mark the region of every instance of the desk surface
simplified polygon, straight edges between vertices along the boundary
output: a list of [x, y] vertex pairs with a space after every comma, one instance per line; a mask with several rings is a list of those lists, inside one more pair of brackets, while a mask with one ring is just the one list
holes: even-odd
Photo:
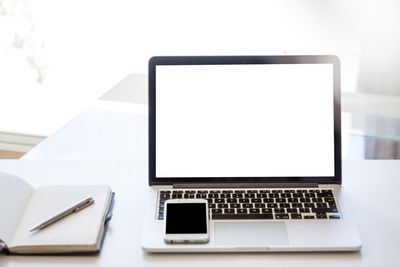
[[343, 165], [343, 184], [350, 198], [363, 242], [363, 246], [360, 252], [350, 253], [280, 253], [258, 254], [254, 253], [218, 254], [145, 254], [140, 247], [142, 220], [145, 207], [143, 203], [147, 186], [147, 106], [97, 101], [95, 105], [84, 111], [71, 121], [24, 156], [23, 160], [14, 161], [10, 160], [0, 161], [0, 170], [12, 173], [24, 178], [36, 187], [43, 185], [72, 183], [84, 184], [109, 183], [116, 192], [116, 202], [112, 219], [101, 254], [94, 256], [0, 256], [0, 266], [144, 266], [226, 266], [242, 266], [247, 263], [254, 266], [398, 266], [397, 254], [400, 250], [400, 216], [397, 210], [400, 202], [399, 185], [400, 161], [345, 161]]
[[350, 253], [286, 253], [184, 254], [147, 254], [143, 252], [140, 246], [143, 213], [145, 208], [143, 201], [145, 197], [147, 185], [147, 160], [141, 159], [110, 161], [98, 160], [8, 160], [0, 161], [0, 171], [12, 173], [24, 178], [36, 187], [44, 185], [55, 184], [109, 183], [116, 192], [116, 201], [114, 211], [114, 216], [110, 223], [103, 250], [99, 255], [91, 256], [8, 256], [0, 255], [0, 267], [23, 266], [189, 266], [240, 266], [244, 264], [252, 266], [398, 266], [398, 253], [400, 249], [400, 216], [398, 212], [398, 203], [400, 203], [399, 185], [400, 161], [345, 161], [343, 165], [343, 179], [345, 189], [350, 196], [351, 203], [363, 242], [363, 246], [360, 252]]

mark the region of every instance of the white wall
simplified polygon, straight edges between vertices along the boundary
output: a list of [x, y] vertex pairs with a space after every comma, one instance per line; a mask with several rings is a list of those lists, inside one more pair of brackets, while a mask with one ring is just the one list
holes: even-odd
[[[360, 53], [369, 53], [361, 49], [362, 43], [393, 24], [391, 20], [380, 19], [400, 12], [396, 1], [350, 1], [346, 0], [330, 1], [313, 0], [245, 1], [224, 0], [180, 1], [125, 1], [73, 0], [67, 1], [56, 0], [4, 1], [5, 5], [14, 2], [23, 8], [8, 7], [23, 18], [18, 21], [6, 21], [7, 16], [0, 16], [0, 23], [10, 25], [0, 30], [0, 69], [2, 76], [0, 88], [0, 130], [48, 135], [85, 106], [91, 100], [97, 98], [129, 74], [135, 72], [146, 72], [148, 57], [155, 55], [227, 55], [319, 53], [337, 54], [342, 57], [344, 90], [355, 91], [357, 85], [358, 57]], [[17, 48], [11, 28], [20, 33], [28, 47]], [[393, 36], [389, 29], [381, 41], [376, 41], [378, 47]], [[37, 67], [42, 69], [43, 83], [37, 84]], [[31, 17], [25, 18], [23, 10], [28, 10]], [[379, 23], [370, 22], [371, 14]], [[400, 29], [397, 21], [393, 29]], [[34, 65], [29, 55], [34, 55]]]

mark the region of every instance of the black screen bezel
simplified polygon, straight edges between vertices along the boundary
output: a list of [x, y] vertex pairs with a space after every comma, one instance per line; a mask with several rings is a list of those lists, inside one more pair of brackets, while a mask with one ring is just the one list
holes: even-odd
[[[305, 56], [196, 56], [152, 57], [149, 61], [149, 74], [148, 78], [149, 94], [149, 155], [149, 185], [167, 185], [183, 183], [187, 184], [194, 183], [198, 184], [203, 183], [288, 183], [286, 182], [298, 183], [341, 184], [342, 180], [341, 163], [341, 136], [340, 85], [340, 62], [338, 57], [331, 55], [309, 55]], [[334, 121], [334, 176], [318, 176], [296, 177], [199, 177], [183, 178], [179, 177], [157, 178], [156, 175], [156, 65], [222, 65], [224, 64], [333, 64], [333, 81]]]

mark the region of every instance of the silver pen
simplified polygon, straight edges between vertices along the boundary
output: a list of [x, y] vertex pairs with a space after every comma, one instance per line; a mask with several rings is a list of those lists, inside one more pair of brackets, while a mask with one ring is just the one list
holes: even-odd
[[30, 232], [43, 229], [44, 228], [60, 220], [73, 213], [76, 213], [89, 206], [93, 204], [95, 200], [91, 197], [89, 197], [77, 203], [63, 211], [57, 214], [45, 221], [30, 229]]

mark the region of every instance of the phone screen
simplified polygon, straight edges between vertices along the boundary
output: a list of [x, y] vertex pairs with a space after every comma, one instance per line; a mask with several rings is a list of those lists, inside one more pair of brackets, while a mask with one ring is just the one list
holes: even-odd
[[166, 224], [166, 234], [207, 234], [207, 208], [206, 203], [167, 203]]

